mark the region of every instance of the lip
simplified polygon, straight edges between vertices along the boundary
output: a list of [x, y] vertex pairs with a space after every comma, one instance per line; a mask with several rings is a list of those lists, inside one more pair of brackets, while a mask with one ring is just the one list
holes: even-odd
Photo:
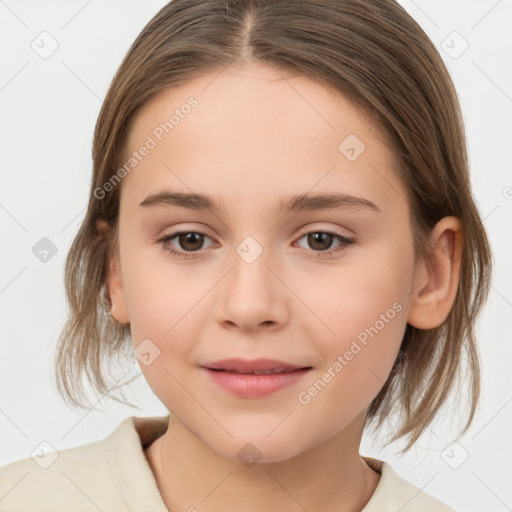
[[[245, 398], [260, 398], [292, 385], [301, 380], [312, 368], [291, 364], [276, 360], [264, 359], [245, 360], [241, 359], [227, 359], [202, 365], [202, 369], [207, 373], [214, 383], [223, 389], [237, 396]], [[285, 370], [281, 373], [263, 374], [247, 373], [253, 371]]]
[[287, 370], [294, 370], [307, 367], [300, 365], [295, 365], [277, 360], [263, 358], [248, 360], [250, 359], [230, 358], [204, 364], [201, 366], [211, 369], [220, 369], [230, 371], [236, 371], [242, 373], [246, 373], [256, 371], [261, 371], [278, 370], [282, 369]]

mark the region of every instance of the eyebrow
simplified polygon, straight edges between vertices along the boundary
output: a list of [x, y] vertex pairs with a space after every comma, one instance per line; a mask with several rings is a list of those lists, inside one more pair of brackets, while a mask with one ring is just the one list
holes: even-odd
[[[369, 209], [380, 213], [383, 211], [376, 205], [367, 199], [346, 194], [338, 193], [331, 193], [327, 194], [303, 194], [286, 197], [280, 200], [276, 213], [284, 213], [321, 210], [326, 209]], [[194, 193], [185, 193], [166, 191], [160, 191], [148, 195], [138, 206], [146, 209], [147, 208], [157, 206], [175, 206], [182, 207], [197, 211], [209, 211], [213, 213], [221, 213], [224, 211], [223, 202], [202, 194]]]

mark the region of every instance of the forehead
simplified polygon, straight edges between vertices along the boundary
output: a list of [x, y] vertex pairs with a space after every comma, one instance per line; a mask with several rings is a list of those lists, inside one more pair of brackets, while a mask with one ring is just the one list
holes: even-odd
[[[128, 145], [132, 147], [155, 129], [155, 122], [165, 122], [176, 112], [179, 118], [174, 121], [181, 125], [180, 131], [215, 128], [215, 132], [234, 127], [227, 121], [235, 122], [260, 121], [274, 132], [296, 136], [301, 132], [306, 135], [314, 136], [314, 132], [322, 128], [334, 132], [349, 126], [362, 137], [369, 129], [378, 137], [376, 123], [367, 112], [332, 87], [313, 81], [307, 77], [255, 62], [248, 62], [242, 66], [206, 72], [183, 84], [167, 89], [152, 99], [140, 109], [132, 125]], [[180, 110], [192, 98], [196, 99], [198, 105], [183, 115]], [[292, 120], [310, 121], [306, 127], [286, 124]], [[180, 122], [187, 117], [193, 119], [185, 123]]]
[[154, 146], [123, 179], [123, 195], [142, 200], [149, 192], [166, 185], [188, 192], [204, 192], [229, 201], [235, 195], [248, 201], [261, 199], [262, 195], [300, 193], [314, 189], [316, 183], [325, 190], [336, 186], [347, 193], [361, 193], [364, 187], [370, 194], [382, 192], [386, 180], [394, 191], [386, 200], [394, 201], [401, 186], [393, 172], [395, 165], [394, 156], [386, 146], [377, 125], [365, 112], [343, 95], [306, 77], [252, 62], [243, 66], [205, 73], [184, 84], [164, 91], [147, 103], [136, 115], [128, 141], [129, 155], [151, 140]]

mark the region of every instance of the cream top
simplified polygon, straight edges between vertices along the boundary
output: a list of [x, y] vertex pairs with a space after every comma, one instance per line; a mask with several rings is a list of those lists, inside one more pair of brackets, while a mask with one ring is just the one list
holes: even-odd
[[[159, 492], [154, 476], [144, 453], [144, 449], [166, 432], [169, 419], [169, 415], [161, 417], [127, 417], [104, 439], [76, 447], [61, 450], [54, 462], [49, 455], [44, 455], [38, 463], [30, 457], [8, 464], [0, 469], [0, 508], [2, 512], [44, 511], [53, 512], [129, 512], [168, 512]], [[454, 510], [402, 478], [384, 461], [367, 457], [362, 457], [370, 466], [381, 473], [381, 478], [371, 498], [361, 512], [455, 512]]]

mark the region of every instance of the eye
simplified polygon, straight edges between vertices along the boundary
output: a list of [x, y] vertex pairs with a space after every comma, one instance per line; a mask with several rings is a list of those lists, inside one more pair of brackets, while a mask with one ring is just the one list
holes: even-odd
[[[193, 257], [193, 254], [187, 254], [187, 252], [196, 252], [201, 249], [205, 237], [210, 238], [205, 233], [193, 231], [177, 231], [158, 240], [161, 245], [162, 250], [180, 258], [186, 258]], [[168, 244], [177, 237], [178, 244], [182, 246], [185, 251], [177, 250]]]
[[[162, 250], [170, 254], [179, 258], [187, 258], [194, 257], [194, 252], [199, 252], [202, 248], [205, 237], [210, 238], [205, 233], [193, 231], [177, 231], [166, 236], [158, 240], [161, 245]], [[307, 243], [321, 256], [329, 256], [335, 253], [341, 252], [347, 249], [348, 246], [356, 241], [335, 232], [327, 231], [310, 231], [302, 235], [299, 240], [307, 237]], [[175, 239], [183, 250], [177, 250], [169, 243]], [[339, 245], [334, 249], [328, 250], [332, 245], [333, 240], [339, 240]]]
[[[348, 245], [354, 243], [354, 240], [346, 237], [338, 233], [329, 231], [309, 231], [311, 232], [304, 233], [299, 240], [300, 240], [306, 237], [306, 241], [311, 247], [315, 249], [314, 252], [320, 253], [321, 256], [327, 255], [328, 256], [346, 250]], [[335, 249], [325, 250], [331, 248], [332, 242], [337, 239], [340, 243]]]

